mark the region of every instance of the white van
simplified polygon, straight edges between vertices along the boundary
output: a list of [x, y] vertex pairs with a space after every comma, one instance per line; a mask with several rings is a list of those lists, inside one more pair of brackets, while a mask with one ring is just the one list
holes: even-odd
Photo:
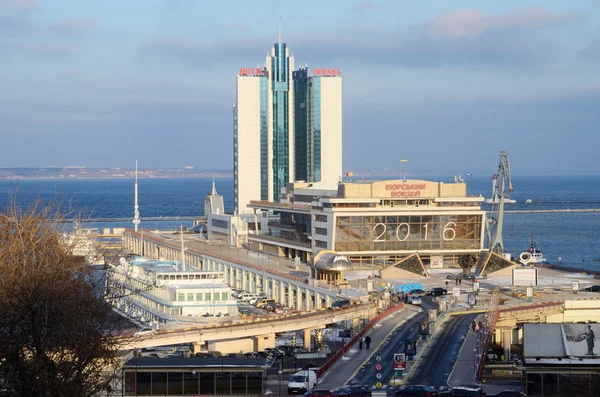
[[299, 393], [303, 393], [310, 389], [314, 388], [317, 382], [316, 372], [309, 370], [304, 370], [296, 373], [290, 377], [288, 384], [288, 394]]
[[245, 292], [247, 293], [243, 293], [240, 299], [245, 302], [247, 302], [251, 299], [257, 297], [257, 294], [249, 293]]

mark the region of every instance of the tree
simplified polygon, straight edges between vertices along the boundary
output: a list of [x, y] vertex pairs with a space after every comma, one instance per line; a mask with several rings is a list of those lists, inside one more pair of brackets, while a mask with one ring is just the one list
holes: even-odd
[[8, 206], [0, 212], [0, 381], [11, 396], [94, 396], [105, 392], [111, 383], [118, 375], [121, 361], [118, 352], [119, 344], [123, 342], [120, 317], [113, 312], [102, 290], [98, 288], [101, 283], [96, 272], [81, 258], [74, 256], [69, 245], [76, 242], [66, 243], [61, 230], [64, 226], [60, 205], [45, 205], [40, 200], [21, 208], [14, 197]]

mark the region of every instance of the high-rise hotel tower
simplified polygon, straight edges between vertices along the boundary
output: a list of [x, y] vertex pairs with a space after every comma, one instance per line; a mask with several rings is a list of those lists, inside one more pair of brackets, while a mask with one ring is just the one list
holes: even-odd
[[342, 175], [342, 79], [338, 69], [312, 69], [313, 76], [309, 76], [307, 67], [294, 71], [294, 58], [284, 42], [278, 41], [267, 55], [264, 68], [241, 68], [237, 78], [237, 92], [234, 113], [234, 205], [236, 214], [248, 213], [247, 205], [251, 200], [279, 201], [280, 191], [287, 183], [302, 180], [309, 182], [338, 182]]

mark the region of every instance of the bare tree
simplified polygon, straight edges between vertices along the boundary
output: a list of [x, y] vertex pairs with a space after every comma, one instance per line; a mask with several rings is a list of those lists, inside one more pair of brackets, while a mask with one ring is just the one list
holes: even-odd
[[14, 197], [11, 202], [0, 214], [0, 381], [11, 396], [93, 396], [103, 394], [118, 375], [121, 361], [118, 352], [119, 345], [124, 342], [122, 333], [123, 325], [120, 317], [113, 312], [99, 284], [96, 272], [79, 257], [73, 256], [71, 248], [65, 243], [61, 230], [64, 226], [60, 205], [45, 205], [40, 200], [21, 208]]

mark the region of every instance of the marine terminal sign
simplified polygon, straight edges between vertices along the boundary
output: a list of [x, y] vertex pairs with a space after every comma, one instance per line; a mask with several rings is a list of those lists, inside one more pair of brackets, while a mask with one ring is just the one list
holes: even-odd
[[427, 186], [426, 183], [402, 183], [400, 184], [386, 184], [384, 188], [388, 191], [391, 191], [391, 197], [421, 197], [421, 191], [425, 190]]

